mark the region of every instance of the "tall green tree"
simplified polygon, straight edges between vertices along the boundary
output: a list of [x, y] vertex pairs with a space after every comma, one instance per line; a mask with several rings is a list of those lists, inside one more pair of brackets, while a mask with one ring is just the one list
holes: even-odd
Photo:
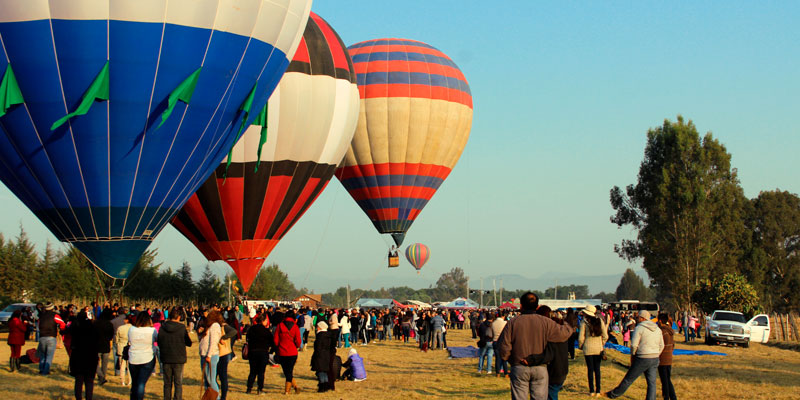
[[184, 260], [181, 266], [176, 273], [177, 281], [176, 279], [174, 290], [177, 297], [185, 301], [193, 299], [195, 292], [195, 284], [193, 280], [191, 268], [190, 264]]
[[248, 293], [249, 298], [262, 299], [290, 299], [296, 297], [298, 294], [294, 285], [289, 279], [287, 274], [280, 270], [279, 266], [274, 263], [260, 269], [253, 282]]
[[222, 284], [218, 276], [211, 271], [210, 266], [207, 264], [201, 276], [201, 278], [197, 283], [196, 299], [203, 304], [213, 304], [222, 302], [226, 293]]
[[615, 294], [617, 299], [622, 300], [631, 300], [650, 301], [652, 298], [650, 291], [644, 283], [642, 278], [637, 275], [632, 269], [628, 268], [623, 275], [617, 288]]
[[736, 170], [731, 168], [731, 157], [724, 146], [709, 133], [701, 138], [692, 122], [686, 122], [680, 115], [676, 122], [664, 121], [663, 125], [648, 131], [646, 145], [636, 184], [627, 186], [624, 191], [616, 186], [610, 190], [610, 201], [615, 212], [610, 221], [620, 227], [632, 227], [638, 236], [615, 246], [616, 254], [630, 262], [640, 261], [650, 277], [661, 301], [673, 301], [677, 307], [688, 308], [692, 306], [691, 297], [702, 279], [735, 271], [742, 256], [741, 245], [747, 239], [742, 213], [747, 202], [739, 183]]
[[693, 296], [693, 300], [705, 313], [710, 313], [717, 309], [735, 311], [751, 315], [758, 311], [760, 307], [759, 297], [756, 291], [743, 275], [736, 273], [731, 273], [714, 280], [708, 279], [702, 280]]
[[453, 298], [465, 295], [467, 291], [469, 278], [460, 267], [454, 267], [448, 272], [442, 274], [436, 283], [436, 291], [435, 298], [439, 301], [452, 300]]
[[800, 237], [800, 196], [784, 191], [776, 190], [762, 192], [751, 203], [746, 221], [748, 230], [752, 236], [751, 246], [747, 259], [747, 267], [742, 271], [767, 303], [768, 308], [783, 312], [800, 309]]
[[20, 231], [14, 242], [3, 240], [2, 255], [0, 259], [0, 291], [3, 295], [16, 300], [35, 296], [32, 290], [39, 275], [36, 267], [39, 262], [39, 257], [33, 244], [29, 239], [24, 229], [20, 225]]
[[36, 286], [38, 300], [70, 300], [74, 298], [94, 298], [98, 290], [97, 280], [93, 272], [94, 267], [83, 254], [73, 246], [69, 246], [65, 252], [53, 252], [48, 243], [40, 265], [40, 278]]

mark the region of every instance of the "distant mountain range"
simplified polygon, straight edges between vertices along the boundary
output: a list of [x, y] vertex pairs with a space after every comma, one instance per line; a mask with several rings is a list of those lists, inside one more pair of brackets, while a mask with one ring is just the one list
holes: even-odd
[[[550, 287], [570, 285], [588, 285], [590, 294], [595, 294], [599, 292], [614, 292], [619, 284], [624, 271], [615, 274], [583, 276], [567, 272], [548, 271], [535, 278], [530, 278], [517, 274], [504, 274], [489, 276], [483, 279], [483, 285], [485, 289], [492, 289], [492, 280], [495, 280], [498, 289], [502, 282], [503, 288], [511, 290], [517, 290], [526, 289], [543, 291]], [[649, 285], [649, 279], [645, 270], [641, 269], [634, 269], [637, 275], [644, 279], [645, 285]], [[480, 280], [471, 280], [469, 285], [473, 288], [480, 288]]]
[[[570, 285], [588, 285], [590, 294], [595, 294], [599, 292], [614, 292], [619, 283], [624, 271], [614, 274], [584, 276], [569, 272], [547, 271], [534, 278], [527, 277], [517, 274], [502, 274], [489, 276], [483, 279], [483, 287], [487, 290], [492, 290], [492, 280], [494, 279], [499, 290], [502, 281], [503, 288], [510, 290], [517, 290], [526, 289], [543, 291], [558, 284], [559, 286]], [[411, 275], [403, 274], [378, 276], [373, 279], [366, 277], [337, 276], [333, 277], [317, 275], [309, 276], [307, 282], [303, 282], [304, 277], [289, 276], [293, 283], [299, 288], [303, 286], [313, 289], [317, 293], [331, 292], [348, 284], [353, 288], [376, 290], [383, 288], [406, 286], [416, 289], [424, 288], [434, 285], [439, 276], [428, 277], [423, 271], [422, 275]], [[649, 285], [649, 279], [646, 272], [642, 269], [634, 269], [638, 276], [642, 277], [646, 285]], [[470, 279], [470, 287], [474, 289], [480, 288], [481, 283], [479, 279]]]

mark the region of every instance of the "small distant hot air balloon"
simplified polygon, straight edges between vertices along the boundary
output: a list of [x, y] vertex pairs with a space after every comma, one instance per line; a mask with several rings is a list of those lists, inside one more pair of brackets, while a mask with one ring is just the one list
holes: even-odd
[[424, 264], [430, 259], [430, 253], [429, 249], [426, 245], [419, 243], [415, 243], [407, 247], [405, 253], [408, 260], [417, 271], [418, 275]]
[[396, 244], [400, 246], [410, 226], [456, 164], [468, 140], [472, 118], [472, 97], [465, 77], [452, 60], [435, 48], [422, 42], [402, 39], [378, 39], [355, 44], [349, 47], [358, 79], [361, 106], [357, 129], [350, 147], [336, 175], [348, 192], [368, 216], [380, 233], [391, 234]]
[[358, 92], [351, 60], [340, 38], [325, 20], [311, 12], [301, 43], [282, 80], [254, 125], [248, 128], [231, 153], [230, 164], [224, 159], [171, 223], [210, 260], [224, 260], [230, 265], [247, 292], [265, 260], [280, 240], [311, 205], [330, 181], [352, 138], [358, 114]]
[[42, 222], [59, 240], [74, 244], [95, 266], [114, 278], [126, 278], [154, 237], [162, 230], [233, 145], [240, 125], [251, 122], [273, 91], [298, 46], [311, 6], [311, 0], [166, 1], [107, 0], [79, 1], [22, 0], [0, 2], [0, 179]]

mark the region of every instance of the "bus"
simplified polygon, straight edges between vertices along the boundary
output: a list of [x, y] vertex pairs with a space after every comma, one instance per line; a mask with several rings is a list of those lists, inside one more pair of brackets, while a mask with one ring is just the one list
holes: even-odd
[[654, 302], [645, 302], [637, 300], [622, 300], [620, 301], [608, 303], [608, 307], [615, 311], [634, 311], [647, 310], [655, 318], [658, 314], [660, 309], [658, 303]]

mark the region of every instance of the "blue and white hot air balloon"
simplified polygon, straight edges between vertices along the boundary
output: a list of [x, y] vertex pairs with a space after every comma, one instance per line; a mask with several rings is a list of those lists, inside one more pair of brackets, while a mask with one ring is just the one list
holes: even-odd
[[300, 41], [309, 15], [312, 0], [0, 0], [0, 179], [60, 240], [72, 243], [98, 267], [113, 278], [126, 278], [148, 245], [217, 166], [231, 148], [244, 127], [249, 126], [279, 82]]

